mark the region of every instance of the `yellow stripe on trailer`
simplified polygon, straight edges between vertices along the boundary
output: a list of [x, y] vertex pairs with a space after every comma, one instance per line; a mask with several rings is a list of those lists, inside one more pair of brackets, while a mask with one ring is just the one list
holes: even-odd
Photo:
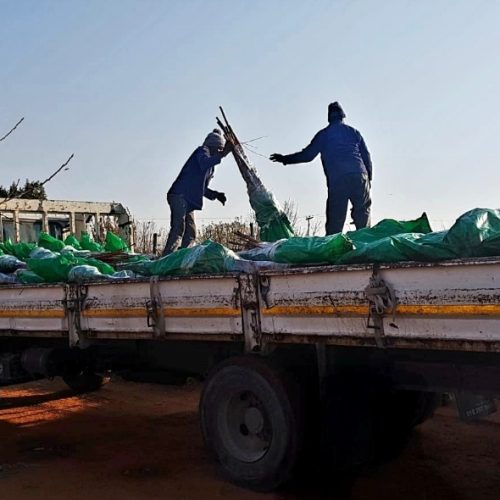
[[[241, 317], [241, 312], [239, 309], [229, 308], [171, 308], [165, 307], [163, 311], [165, 317]], [[146, 308], [111, 308], [109, 309], [90, 309], [82, 312], [82, 316], [88, 318], [136, 318], [147, 317], [147, 312]]]
[[[456, 317], [465, 316], [489, 316], [493, 317], [500, 316], [500, 304], [465, 304], [443, 305], [417, 304], [419, 305], [398, 305], [396, 309], [396, 314], [406, 316], [452, 316]], [[276, 306], [261, 310], [264, 316], [325, 316], [346, 317], [367, 316], [369, 310], [367, 305], [340, 305], [336, 306]]]
[[[492, 317], [500, 317], [500, 304], [455, 304], [447, 305], [412, 304], [408, 305], [398, 305], [395, 314], [405, 316], [434, 316], [473, 317], [479, 316]], [[323, 316], [346, 317], [364, 317], [368, 315], [368, 305], [353, 305], [323, 306], [276, 306], [262, 309], [262, 315], [267, 316]], [[241, 309], [229, 308], [172, 308], [166, 307], [163, 311], [165, 317], [241, 317]], [[125, 308], [91, 309], [82, 311], [82, 316], [88, 318], [147, 318], [147, 309], [142, 308]], [[48, 309], [44, 310], [32, 309], [0, 309], [0, 318], [64, 318], [66, 312], [62, 309]]]
[[46, 309], [42, 310], [36, 309], [0, 309], [0, 318], [65, 318], [65, 313], [64, 309]]

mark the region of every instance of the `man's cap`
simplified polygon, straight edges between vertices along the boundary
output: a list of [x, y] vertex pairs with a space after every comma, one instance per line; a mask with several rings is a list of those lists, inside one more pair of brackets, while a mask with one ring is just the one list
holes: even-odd
[[336, 113], [340, 115], [343, 118], [347, 117], [346, 116], [344, 111], [340, 104], [336, 101], [334, 102], [329, 104], [328, 109], [328, 114]]
[[211, 148], [216, 148], [221, 149], [223, 148], [225, 144], [225, 140], [223, 136], [221, 131], [219, 129], [215, 128], [213, 131], [208, 134], [204, 141], [203, 146], [205, 146]]

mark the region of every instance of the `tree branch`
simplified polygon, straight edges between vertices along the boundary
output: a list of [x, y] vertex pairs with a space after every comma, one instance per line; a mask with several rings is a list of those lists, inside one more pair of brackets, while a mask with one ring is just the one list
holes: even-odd
[[[48, 177], [44, 181], [39, 184], [39, 188], [43, 186], [49, 182], [64, 169], [65, 170], [70, 169], [67, 166], [74, 156], [72, 153], [69, 158], [55, 171]], [[27, 194], [31, 191], [31, 188], [21, 193], [6, 198], [0, 201], [0, 205], [5, 203], [13, 199], [17, 198], [21, 198]]]
[[75, 154], [71, 154], [69, 158], [53, 173], [46, 179], [41, 183], [41, 186], [43, 186], [53, 179], [62, 169], [68, 170], [68, 168], [65, 168], [73, 158]]
[[12, 129], [3, 136], [0, 138], [0, 142], [4, 141], [11, 133], [15, 131], [18, 126], [24, 121], [24, 117], [22, 117], [16, 124]]

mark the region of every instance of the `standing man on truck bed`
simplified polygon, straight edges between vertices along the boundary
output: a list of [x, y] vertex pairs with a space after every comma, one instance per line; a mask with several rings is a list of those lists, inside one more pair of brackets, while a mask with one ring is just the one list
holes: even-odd
[[351, 213], [356, 229], [367, 227], [370, 223], [372, 164], [369, 152], [362, 136], [356, 129], [347, 125], [343, 121], [346, 115], [338, 102], [333, 102], [328, 107], [328, 117], [329, 125], [317, 133], [308, 146], [301, 151], [290, 155], [272, 154], [270, 159], [283, 165], [310, 162], [320, 153], [324, 170], [327, 180], [328, 194], [326, 214], [326, 235], [342, 232], [346, 217], [348, 204], [350, 200], [352, 207]]
[[225, 194], [208, 188], [209, 183], [214, 174], [215, 167], [232, 149], [232, 144], [225, 141], [220, 130], [214, 129], [206, 138], [202, 146], [198, 147], [191, 155], [183, 167], [167, 194], [167, 200], [170, 207], [171, 215], [170, 232], [163, 252], [163, 256], [167, 255], [178, 249], [187, 247], [196, 239], [196, 227], [194, 215], [194, 210], [201, 210], [203, 205], [203, 197], [213, 200], [217, 200], [224, 205], [227, 200]]

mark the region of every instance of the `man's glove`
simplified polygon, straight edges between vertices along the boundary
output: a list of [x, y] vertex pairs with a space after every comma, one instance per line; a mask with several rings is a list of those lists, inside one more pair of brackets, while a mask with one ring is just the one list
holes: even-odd
[[234, 148], [234, 144], [229, 140], [227, 140], [221, 153], [222, 158], [223, 157], [227, 156], [230, 152], [232, 152]]
[[224, 193], [220, 192], [218, 192], [216, 196], [216, 199], [224, 206], [227, 200], [226, 195]]
[[275, 154], [271, 154], [269, 159], [274, 162], [278, 162], [284, 164], [285, 162], [284, 157], [285, 156], [277, 153], [273, 153]]

